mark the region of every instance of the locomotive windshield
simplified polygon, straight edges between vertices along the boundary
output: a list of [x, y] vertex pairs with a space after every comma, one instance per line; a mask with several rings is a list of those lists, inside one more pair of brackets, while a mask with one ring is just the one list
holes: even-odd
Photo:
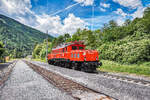
[[83, 50], [84, 48], [80, 46], [72, 46], [72, 50], [78, 50], [76, 49], [80, 50]]
[[76, 50], [78, 48], [76, 46], [72, 46], [72, 50]]
[[79, 50], [83, 50], [83, 47], [79, 47]]

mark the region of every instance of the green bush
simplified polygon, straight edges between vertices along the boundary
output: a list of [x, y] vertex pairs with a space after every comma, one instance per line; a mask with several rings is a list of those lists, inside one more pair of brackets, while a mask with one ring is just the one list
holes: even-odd
[[[135, 41], [128, 41], [131, 39], [126, 39], [111, 43], [106, 43], [102, 45], [98, 48], [98, 50], [100, 53], [100, 58], [107, 60], [116, 61], [122, 63], [130, 64], [142, 62], [150, 61], [150, 39], [146, 38], [144, 39], [140, 39], [142, 40], [135, 39]], [[134, 40], [133, 38], [132, 40]]]

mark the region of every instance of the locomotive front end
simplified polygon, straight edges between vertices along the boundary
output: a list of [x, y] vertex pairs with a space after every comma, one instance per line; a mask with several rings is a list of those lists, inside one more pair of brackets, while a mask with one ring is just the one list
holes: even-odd
[[102, 62], [99, 62], [99, 55], [98, 51], [94, 50], [85, 50], [83, 53], [84, 60], [82, 68], [83, 69], [87, 71], [95, 71], [98, 66], [102, 66]]

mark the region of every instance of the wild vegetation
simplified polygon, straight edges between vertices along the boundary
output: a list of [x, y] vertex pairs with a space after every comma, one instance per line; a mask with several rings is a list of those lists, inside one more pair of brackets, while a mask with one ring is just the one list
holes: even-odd
[[22, 24], [17, 21], [14, 20], [10, 18], [3, 15], [0, 15], [0, 41], [3, 41], [3, 43], [5, 46], [8, 52], [8, 55], [12, 57], [13, 58], [19, 58], [29, 55], [31, 55], [34, 48], [33, 48], [35, 44], [40, 43], [42, 43], [44, 39], [46, 39], [48, 37], [51, 39], [53, 39], [53, 37], [47, 35], [37, 30]]

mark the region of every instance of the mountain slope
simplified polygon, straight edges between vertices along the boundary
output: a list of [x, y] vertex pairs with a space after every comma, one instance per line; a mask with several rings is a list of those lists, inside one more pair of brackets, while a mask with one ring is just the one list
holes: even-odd
[[14, 56], [15, 57], [19, 57], [24, 55], [28, 55], [31, 54], [35, 44], [40, 43], [42, 43], [44, 39], [47, 39], [45, 38], [49, 37], [51, 41], [53, 38], [52, 36], [48, 35], [45, 34], [37, 30], [22, 24], [15, 20], [0, 14], [0, 41], [2, 40], [6, 46], [7, 49], [8, 47], [8, 52]]

